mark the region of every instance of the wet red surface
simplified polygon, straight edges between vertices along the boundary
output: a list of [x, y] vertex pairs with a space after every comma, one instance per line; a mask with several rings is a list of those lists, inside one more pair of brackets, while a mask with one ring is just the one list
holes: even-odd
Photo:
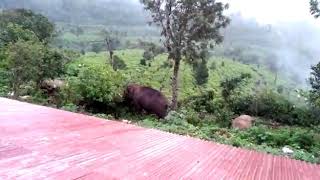
[[181, 179], [261, 179], [293, 179], [320, 180], [320, 166], [281, 157], [277, 157], [261, 153], [239, 149], [227, 146], [176, 135], [117, 122], [104, 120], [87, 116], [0, 98], [0, 179], [89, 179]]

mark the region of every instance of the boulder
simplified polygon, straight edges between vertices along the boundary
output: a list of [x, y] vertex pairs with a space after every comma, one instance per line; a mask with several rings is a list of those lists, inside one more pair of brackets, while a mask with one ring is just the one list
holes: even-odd
[[239, 117], [234, 119], [232, 122], [232, 126], [233, 128], [242, 130], [251, 128], [253, 124], [254, 120], [255, 119], [250, 116], [246, 115], [243, 115]]
[[27, 96], [21, 96], [19, 97], [23, 100], [27, 100], [31, 99], [31, 96], [25, 95]]
[[282, 150], [284, 154], [290, 155], [294, 153], [294, 151], [287, 147], [283, 147]]
[[41, 84], [41, 89], [42, 89], [48, 92], [48, 94], [50, 94], [58, 90], [65, 85], [65, 82], [63, 80], [55, 79], [53, 80], [44, 80]]
[[122, 122], [127, 124], [131, 124], [132, 122], [128, 120], [122, 120]]

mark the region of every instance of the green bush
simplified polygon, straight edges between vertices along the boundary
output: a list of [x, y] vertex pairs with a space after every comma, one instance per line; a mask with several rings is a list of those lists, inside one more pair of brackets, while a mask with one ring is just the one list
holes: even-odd
[[114, 65], [113, 65], [115, 70], [123, 70], [127, 68], [127, 66], [124, 61], [124, 60], [119, 57], [120, 56], [114, 55], [113, 57]]
[[316, 134], [314, 132], [305, 130], [298, 128], [283, 128], [272, 130], [265, 126], [257, 126], [252, 128], [247, 131], [241, 131], [237, 132], [239, 138], [244, 139], [250, 142], [253, 142], [254, 144], [261, 145], [265, 144], [274, 148], [281, 148], [285, 146], [289, 146], [296, 149], [303, 149], [307, 151], [310, 151], [315, 148], [319, 150], [319, 144], [315, 139]]
[[293, 103], [288, 100], [282, 95], [271, 90], [262, 90], [262, 91], [254, 95], [233, 96], [229, 102], [229, 106], [232, 111], [237, 114], [245, 114], [262, 117], [284, 124], [289, 125], [294, 125], [309, 126], [319, 124], [320, 120], [320, 112], [318, 108], [305, 106], [297, 106]]
[[85, 66], [79, 70], [79, 73], [77, 77], [72, 77], [67, 80], [67, 86], [62, 91], [63, 94], [68, 97], [70, 102], [77, 103], [80, 101], [90, 102], [98, 102], [108, 104], [112, 104], [122, 96], [124, 79], [120, 73], [116, 72], [109, 66], [105, 65], [106, 66], [96, 65], [88, 65], [90, 66]]
[[0, 68], [0, 78], [1, 76], [0, 81], [0, 96], [7, 96], [7, 95], [9, 92], [9, 76], [8, 78], [9, 74], [8, 71], [4, 70]]
[[63, 110], [64, 110], [72, 112], [77, 112], [78, 107], [76, 106], [78, 105], [72, 104], [66, 104], [60, 108]]
[[222, 127], [230, 127], [234, 114], [234, 113], [227, 108], [221, 108], [223, 109], [218, 109], [215, 114], [216, 118], [216, 122]]
[[224, 105], [223, 101], [221, 98], [217, 98], [215, 92], [211, 90], [210, 90], [202, 93], [201, 95], [197, 96], [193, 96], [184, 101], [183, 104], [185, 104], [186, 107], [189, 107], [193, 109], [197, 112], [202, 112], [215, 113], [217, 109], [219, 109], [223, 107]]

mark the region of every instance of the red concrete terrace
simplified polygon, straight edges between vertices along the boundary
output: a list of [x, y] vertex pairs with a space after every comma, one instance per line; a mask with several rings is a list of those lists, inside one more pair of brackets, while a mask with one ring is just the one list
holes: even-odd
[[291, 179], [320, 180], [320, 166], [281, 157], [277, 157], [253, 151], [244, 150], [186, 137], [112, 121], [87, 116], [0, 98], [0, 179], [60, 179], [64, 180], [69, 179], [166, 179], [253, 179], [258, 180], [263, 179], [267, 180], [274, 179]]

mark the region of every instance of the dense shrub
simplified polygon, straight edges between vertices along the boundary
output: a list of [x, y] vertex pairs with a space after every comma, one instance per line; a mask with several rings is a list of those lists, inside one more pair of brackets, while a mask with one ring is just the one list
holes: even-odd
[[201, 85], [199, 86], [206, 84], [208, 82], [209, 72], [207, 65], [207, 60], [203, 59], [202, 58], [201, 62], [197, 63], [196, 62], [193, 66], [193, 75], [196, 81], [197, 85]]
[[7, 69], [10, 74], [9, 78], [10, 82], [10, 89], [14, 92], [16, 97], [18, 97], [20, 93], [20, 89], [22, 85], [30, 82], [31, 81], [35, 82], [38, 87], [43, 80], [58, 77], [63, 74], [64, 66], [64, 56], [59, 52], [37, 41], [23, 41], [19, 40], [18, 42], [9, 44], [6, 51], [7, 55], [5, 68]]
[[0, 78], [1, 76], [0, 81], [0, 96], [7, 96], [7, 95], [9, 91], [9, 76], [8, 78], [9, 74], [8, 71], [5, 70], [0, 68]]
[[124, 60], [119, 57], [120, 56], [114, 55], [113, 58], [114, 63], [113, 64], [114, 67], [112, 67], [116, 70], [122, 70], [126, 69], [127, 65], [125, 64]]
[[70, 101], [76, 103], [80, 101], [88, 102], [98, 102], [107, 104], [111, 104], [121, 97], [123, 88], [123, 84], [124, 80], [122, 75], [120, 73], [113, 71], [111, 67], [106, 65], [105, 66], [97, 65], [92, 65], [88, 66], [85, 66], [80, 69], [78, 76], [69, 78], [68, 80], [67, 87], [63, 89], [63, 94], [70, 98]]
[[92, 51], [96, 53], [98, 53], [104, 50], [105, 49], [104, 44], [100, 43], [94, 43], [93, 45], [92, 43], [91, 50]]
[[271, 90], [264, 90], [259, 93], [252, 95], [241, 96], [234, 98], [229, 102], [231, 110], [237, 114], [246, 114], [268, 118], [280, 123], [290, 125], [296, 125], [309, 126], [314, 125], [320, 123], [319, 115], [320, 113], [318, 108], [305, 106], [297, 106], [293, 103], [288, 100], [282, 95], [275, 92]]
[[264, 126], [257, 126], [259, 127], [254, 127], [245, 132], [240, 132], [240, 137], [243, 139], [247, 139], [255, 143], [256, 144], [267, 144], [270, 146], [277, 148], [281, 148], [285, 146], [291, 146], [292, 148], [308, 150], [308, 151], [312, 148], [319, 145], [319, 143], [314, 139], [315, 133], [311, 131], [308, 131], [297, 128], [292, 129], [288, 128], [283, 128], [270, 131], [266, 131], [268, 128]]
[[220, 87], [222, 88], [222, 97], [228, 102], [230, 102], [230, 97], [234, 92], [236, 88], [240, 87], [240, 85], [248, 79], [252, 78], [252, 75], [248, 73], [242, 73], [242, 74], [236, 77], [226, 79], [220, 83]]

